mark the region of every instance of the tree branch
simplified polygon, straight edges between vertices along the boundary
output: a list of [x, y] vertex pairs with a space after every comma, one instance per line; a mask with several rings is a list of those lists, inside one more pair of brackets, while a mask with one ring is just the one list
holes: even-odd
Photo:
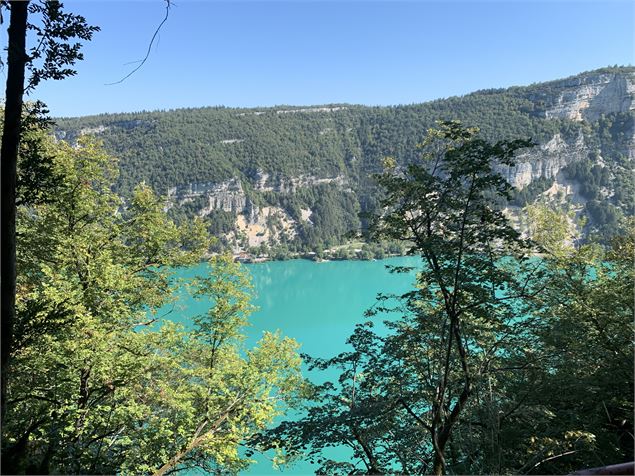
[[165, 16], [156, 29], [153, 35], [149, 44], [145, 55], [143, 59], [139, 60], [139, 65], [135, 68], [129, 73], [125, 76], [119, 80], [111, 83], [107, 83], [104, 85], [115, 85], [121, 83], [130, 77], [140, 69], [145, 63], [149, 57], [153, 45], [161, 29], [168, 19], [171, 6], [171, 0], [165, 0], [166, 4], [165, 12]]

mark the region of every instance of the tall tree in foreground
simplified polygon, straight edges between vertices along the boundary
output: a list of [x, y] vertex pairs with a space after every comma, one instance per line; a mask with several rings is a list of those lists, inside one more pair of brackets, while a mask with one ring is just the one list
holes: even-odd
[[12, 2], [9, 31], [7, 79], [2, 142], [0, 151], [1, 213], [0, 247], [1, 251], [0, 295], [1, 299], [0, 311], [1, 329], [1, 390], [0, 401], [1, 415], [0, 422], [3, 422], [6, 409], [6, 386], [8, 370], [8, 363], [13, 341], [13, 332], [15, 317], [15, 307], [16, 251], [15, 236], [17, 160], [20, 140], [22, 108], [24, 87], [25, 66], [27, 58], [25, 49], [27, 25], [28, 2]]
[[[375, 230], [378, 236], [410, 243], [410, 254], [422, 256], [423, 265], [416, 278], [416, 289], [402, 296], [382, 296], [369, 314], [396, 313], [397, 317], [387, 321], [388, 332], [375, 333], [367, 325], [360, 325], [349, 341], [354, 350], [327, 361], [309, 360], [316, 368], [339, 367], [343, 370], [338, 384], [317, 386], [315, 402], [303, 421], [285, 424], [270, 435], [278, 445], [285, 442], [299, 451], [304, 446], [318, 457], [324, 471], [359, 471], [350, 463], [339, 463], [321, 454], [326, 446], [349, 445], [354, 456], [365, 462], [367, 473], [393, 472], [442, 474], [448, 470], [448, 452], [450, 447], [453, 471], [471, 473], [470, 460], [476, 458], [452, 438], [457, 427], [487, 399], [495, 403], [498, 374], [510, 368], [523, 372], [523, 365], [535, 358], [532, 352], [537, 324], [527, 312], [536, 289], [540, 264], [527, 259], [532, 248], [492, 205], [497, 197], [507, 197], [511, 189], [495, 167], [513, 164], [515, 152], [532, 145], [528, 140], [506, 141], [490, 144], [456, 122], [444, 122], [438, 130], [431, 130], [422, 146], [421, 159], [402, 168], [387, 158], [384, 172], [378, 179], [385, 192]], [[325, 425], [332, 429], [326, 435], [320, 431]], [[392, 271], [409, 271], [400, 267]]]
[[[379, 219], [377, 230], [380, 235], [412, 242], [411, 253], [421, 254], [424, 266], [417, 279], [418, 290], [406, 297], [412, 318], [405, 321], [406, 329], [398, 331], [402, 338], [398, 349], [403, 359], [418, 354], [423, 366], [423, 382], [417, 382], [403, 394], [401, 402], [407, 413], [428, 431], [433, 452], [433, 473], [445, 473], [447, 447], [456, 426], [473, 400], [479, 400], [486, 385], [490, 386], [503, 360], [529, 360], [526, 351], [531, 344], [533, 324], [526, 315], [526, 300], [537, 291], [533, 285], [538, 265], [525, 264], [531, 247], [508, 222], [503, 213], [491, 205], [497, 197], [509, 198], [511, 187], [494, 167], [513, 165], [516, 151], [533, 145], [528, 141], [520, 140], [491, 144], [477, 136], [475, 130], [465, 129], [455, 122], [445, 122], [438, 131], [431, 131], [423, 146], [422, 162], [409, 165], [403, 172], [390, 163], [379, 181], [387, 193], [381, 204], [386, 212]], [[417, 394], [417, 407], [410, 406], [409, 392]], [[419, 340], [403, 340], [413, 329]]]
[[[2, 140], [0, 152], [1, 197], [0, 216], [2, 224], [0, 233], [1, 261], [1, 373], [1, 419], [5, 413], [6, 385], [10, 370], [8, 366], [14, 343], [16, 267], [16, 191], [18, 154], [23, 131], [23, 100], [25, 92], [47, 79], [62, 79], [75, 73], [72, 67], [77, 60], [81, 60], [80, 43], [71, 43], [74, 39], [89, 40], [98, 28], [88, 25], [82, 16], [66, 13], [60, 1], [37, 1], [20, 0], [0, 2], [0, 9], [10, 9], [10, 16], [8, 34], [6, 88]], [[26, 48], [27, 31], [33, 31], [37, 42], [32, 48]], [[29, 22], [29, 15], [37, 20]], [[31, 76], [26, 77], [27, 69]]]

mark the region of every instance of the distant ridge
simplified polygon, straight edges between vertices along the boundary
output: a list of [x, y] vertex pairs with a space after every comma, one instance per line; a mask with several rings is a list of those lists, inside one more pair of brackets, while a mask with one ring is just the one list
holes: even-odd
[[[550, 196], [565, 195], [591, 220], [586, 232], [614, 229], [620, 215], [633, 213], [632, 197], [634, 191], [630, 171], [635, 157], [635, 127], [634, 122], [635, 66], [601, 68], [565, 78], [531, 85], [481, 91], [419, 104], [395, 106], [365, 106], [345, 104], [251, 108], [206, 107], [57, 119], [56, 137], [72, 141], [82, 134], [94, 134], [102, 139], [107, 149], [120, 158], [121, 174], [117, 187], [125, 194], [143, 180], [163, 194], [170, 193], [172, 214], [200, 214], [224, 223], [222, 230], [237, 239], [238, 231], [260, 222], [260, 240], [248, 240], [247, 246], [271, 242], [313, 247], [342, 241], [347, 229], [363, 226], [357, 214], [374, 210], [375, 188], [368, 175], [378, 170], [380, 159], [390, 155], [405, 163], [416, 158], [416, 145], [437, 119], [460, 119], [465, 125], [476, 126], [491, 140], [531, 137], [540, 144], [513, 169], [500, 170], [519, 191], [512, 206], [532, 201], [551, 188]], [[216, 196], [221, 189], [227, 190], [233, 180], [235, 200]], [[283, 241], [282, 228], [290, 235]], [[301, 218], [311, 213], [311, 221]], [[192, 195], [186, 190], [200, 190]]]

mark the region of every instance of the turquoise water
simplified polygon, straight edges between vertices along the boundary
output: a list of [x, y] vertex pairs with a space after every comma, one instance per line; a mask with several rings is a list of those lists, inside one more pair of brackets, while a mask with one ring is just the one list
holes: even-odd
[[[356, 324], [364, 320], [363, 312], [372, 306], [378, 293], [402, 293], [412, 288], [415, 274], [390, 274], [385, 265], [418, 266], [421, 259], [414, 257], [398, 257], [374, 261], [345, 261], [315, 262], [303, 260], [279, 261], [245, 265], [252, 277], [257, 296], [254, 302], [258, 309], [250, 318], [252, 325], [246, 329], [248, 346], [255, 344], [264, 331], [280, 330], [283, 335], [296, 339], [301, 345], [300, 351], [316, 357], [331, 357], [347, 349], [345, 342]], [[210, 303], [193, 300], [184, 293], [177, 306], [180, 320], [205, 312]], [[273, 470], [265, 457], [260, 457], [247, 474], [281, 474]], [[283, 474], [313, 474], [312, 467], [308, 462], [297, 464], [285, 470]], [[204, 271], [205, 264], [179, 271], [179, 277], [188, 279]]]
[[[302, 346], [300, 351], [318, 357], [328, 357], [343, 351], [345, 341], [357, 323], [364, 319], [363, 314], [373, 304], [378, 293], [403, 293], [412, 287], [414, 274], [397, 274], [388, 272], [385, 265], [418, 266], [421, 260], [416, 257], [397, 257], [383, 260], [369, 261], [339, 261], [317, 262], [306, 260], [279, 261], [244, 265], [252, 277], [256, 295], [254, 302], [258, 309], [250, 317], [250, 325], [246, 330], [248, 345], [254, 345], [264, 331], [273, 331], [279, 329], [283, 335], [296, 339]], [[186, 320], [190, 317], [206, 312], [210, 303], [193, 299], [184, 293], [176, 306], [180, 320]], [[187, 279], [203, 273], [206, 263], [180, 271], [178, 276]]]

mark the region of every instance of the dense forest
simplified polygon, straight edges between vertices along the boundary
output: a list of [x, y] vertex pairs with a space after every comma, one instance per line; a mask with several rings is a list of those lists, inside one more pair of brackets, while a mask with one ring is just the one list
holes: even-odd
[[[633, 215], [633, 179], [630, 173], [632, 166], [634, 123], [632, 111], [623, 103], [632, 103], [620, 88], [632, 81], [633, 68], [615, 66], [556, 81], [506, 89], [477, 91], [471, 94], [419, 104], [389, 107], [370, 107], [341, 104], [312, 107], [280, 107], [257, 109], [202, 108], [57, 119], [56, 136], [73, 142], [80, 134], [93, 134], [103, 140], [107, 150], [120, 159], [121, 174], [116, 187], [125, 197], [137, 183], [145, 181], [160, 195], [172, 194], [171, 216], [176, 219], [197, 214], [206, 215], [211, 231], [235, 232], [237, 213], [257, 221], [260, 207], [273, 206], [294, 227], [293, 237], [271, 233], [265, 245], [310, 250], [326, 248], [345, 241], [347, 234], [366, 228], [365, 214], [374, 212], [379, 198], [372, 174], [381, 170], [381, 160], [387, 156], [395, 157], [400, 164], [411, 163], [418, 155], [417, 145], [437, 120], [459, 120], [467, 126], [477, 126], [490, 141], [523, 137], [543, 146], [557, 136], [562, 139], [561, 149], [546, 151], [537, 147], [526, 161], [547, 163], [508, 199], [500, 199], [500, 206], [523, 206], [540, 198], [557, 178], [545, 169], [561, 170], [559, 180], [574, 184], [581, 207], [577, 214], [586, 219], [585, 235], [592, 233], [607, 237], [613, 233], [621, 215]], [[238, 178], [245, 203], [238, 206], [218, 205], [205, 208], [211, 196], [219, 196], [209, 186]], [[577, 99], [578, 89], [597, 87], [597, 104], [584, 105], [596, 97]], [[233, 243], [242, 250], [249, 247], [234, 232]], [[301, 209], [312, 211], [312, 220], [301, 220]], [[275, 224], [268, 223], [264, 226], [276, 230]]]

